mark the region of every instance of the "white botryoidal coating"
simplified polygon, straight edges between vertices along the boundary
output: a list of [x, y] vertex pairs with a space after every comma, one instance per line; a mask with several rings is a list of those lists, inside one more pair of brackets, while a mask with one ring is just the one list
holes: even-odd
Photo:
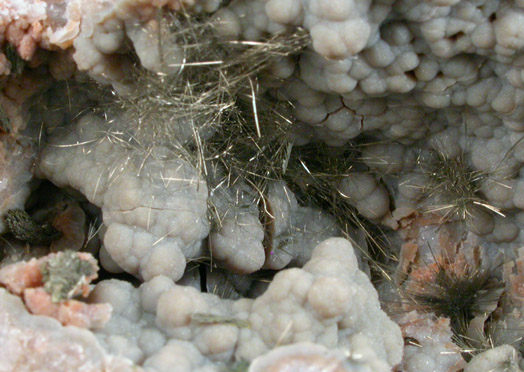
[[176, 283], [179, 285], [193, 287], [201, 291], [204, 285], [205, 292], [214, 294], [223, 299], [228, 299], [235, 300], [245, 296], [253, 297], [250, 293], [251, 287], [255, 285], [259, 282], [247, 275], [233, 274], [226, 269], [210, 266], [205, 266], [205, 271], [200, 269], [198, 264], [188, 265], [184, 276]]
[[339, 0], [335, 1], [321, 0], [289, 0], [282, 2], [275, 0], [263, 0], [264, 8], [269, 19], [277, 24], [292, 25], [301, 25], [310, 31], [313, 43], [313, 48], [320, 54], [329, 59], [339, 59], [352, 56], [363, 50], [370, 40], [374, 39], [378, 30], [378, 26], [387, 12], [376, 9], [370, 1]]
[[[180, 70], [180, 66], [183, 62], [184, 55], [180, 47], [174, 43], [169, 38], [169, 34], [156, 20], [152, 20], [145, 24], [128, 22], [125, 27], [127, 36], [130, 38], [138, 55], [142, 66], [147, 69], [154, 72], [170, 75]], [[158, 37], [159, 33], [163, 33], [162, 44], [162, 50], [158, 46]]]
[[114, 262], [124, 270], [147, 280], [159, 275], [165, 275], [176, 280], [183, 275], [186, 257], [194, 257], [201, 253], [201, 240], [208, 234], [209, 228], [206, 216], [207, 208], [207, 188], [194, 169], [182, 159], [170, 158], [168, 150], [161, 147], [155, 148], [146, 160], [134, 150], [116, 145], [111, 140], [111, 136], [106, 136], [108, 128], [103, 120], [92, 116], [85, 116], [77, 124], [63, 130], [60, 136], [55, 136], [42, 152], [37, 168], [37, 174], [50, 180], [60, 187], [69, 186], [82, 192], [89, 201], [101, 208], [105, 227], [104, 246]]
[[[518, 53], [522, 39], [522, 27], [518, 24], [524, 13], [521, 3], [455, 1], [423, 2], [409, 0], [364, 2], [344, 1], [331, 2], [290, 0], [285, 2], [271, 1], [236, 1], [218, 12], [226, 14], [222, 27], [235, 25], [235, 35], [258, 39], [266, 32], [272, 33], [290, 27], [302, 26], [311, 31], [313, 46], [299, 56], [294, 75], [279, 88], [279, 94], [293, 102], [298, 123], [295, 138], [297, 144], [305, 144], [319, 139], [330, 145], [340, 146], [362, 134], [410, 145], [423, 138], [437, 136], [448, 128], [456, 129], [454, 135], [473, 169], [488, 173], [488, 178], [479, 193], [489, 204], [501, 209], [506, 216], [508, 230], [499, 222], [496, 233], [492, 216], [473, 216], [468, 223], [473, 231], [483, 235], [491, 241], [517, 244], [521, 239], [513, 228], [514, 210], [523, 208], [520, 169], [524, 161], [521, 152], [524, 111], [520, 108], [524, 102], [521, 58]], [[362, 22], [359, 32], [369, 32], [369, 36], [360, 37], [352, 52], [340, 31], [349, 23]], [[412, 168], [414, 163], [395, 162], [395, 172], [401, 175]], [[393, 201], [396, 207], [418, 207], [409, 200]], [[393, 179], [387, 179], [389, 190], [404, 187]], [[367, 164], [378, 172], [391, 171], [375, 164]], [[386, 191], [372, 195], [385, 201]], [[374, 214], [361, 208], [365, 216], [375, 218]], [[385, 153], [375, 152], [373, 156], [384, 158]], [[369, 150], [365, 149], [364, 159], [368, 158]], [[457, 143], [451, 145], [456, 152]], [[442, 147], [448, 152], [446, 142]], [[359, 33], [345, 33], [353, 36]]]
[[[280, 79], [273, 87], [275, 97], [291, 100], [298, 123], [294, 136], [296, 146], [320, 140], [336, 147], [361, 138], [379, 139], [379, 144], [363, 146], [360, 158], [370, 172], [355, 173], [340, 183], [339, 190], [362, 215], [374, 221], [384, 221], [391, 207], [417, 209], [421, 196], [419, 185], [427, 181], [418, 171], [412, 155], [427, 145], [451, 157], [463, 152], [471, 168], [485, 173], [478, 195], [502, 212], [505, 218], [483, 210], [472, 212], [466, 222], [469, 230], [500, 249], [511, 249], [523, 244], [522, 215], [524, 207], [524, 143], [522, 134], [524, 118], [524, 72], [521, 53], [524, 42], [524, 5], [522, 1], [394, 0], [237, 0], [226, 3], [214, 16], [220, 19], [218, 32], [231, 38], [259, 40], [270, 34], [303, 26], [312, 36], [312, 45], [296, 58], [280, 60], [269, 73]], [[209, 229], [205, 218], [207, 191], [194, 171], [183, 161], [165, 159], [162, 148], [141, 166], [144, 157], [99, 140], [101, 136], [60, 138], [61, 129], [52, 134], [37, 170], [40, 175], [60, 185], [77, 188], [103, 209], [105, 244], [100, 257], [108, 272], [124, 269], [146, 280], [163, 274], [141, 286], [139, 300], [133, 289], [112, 283], [112, 290], [100, 285], [99, 293], [114, 293], [119, 302], [141, 301], [142, 310], [131, 304], [129, 313], [118, 313], [103, 341], [114, 350], [129, 349], [129, 358], [140, 362], [150, 357], [153, 368], [172, 370], [171, 352], [197, 356], [191, 346], [172, 343], [155, 360], [155, 355], [171, 336], [191, 341], [201, 353], [226, 360], [231, 353], [254, 356], [275, 346], [281, 334], [330, 346], [333, 341], [349, 340], [342, 329], [352, 321], [341, 314], [354, 306], [343, 301], [353, 286], [346, 273], [336, 277], [326, 271], [311, 273], [316, 257], [305, 268], [280, 272], [268, 291], [254, 302], [247, 300], [220, 305], [217, 314], [247, 317], [257, 330], [216, 327], [205, 332], [187, 320], [192, 307], [209, 312], [218, 300], [197, 290], [182, 290], [171, 281], [182, 276], [186, 260], [201, 253], [200, 242]], [[36, 2], [32, 8], [20, 1], [6, 0], [0, 6], [0, 41], [8, 40], [26, 60], [32, 56], [37, 44], [48, 49], [75, 47], [59, 57], [52, 55], [49, 69], [56, 79], [73, 76], [67, 57], [71, 51], [76, 67], [98, 80], [117, 85], [132, 67], [129, 50], [133, 48], [144, 67], [154, 72], [164, 71], [157, 51], [147, 40], [147, 30], [154, 30], [158, 6], [212, 13], [221, 1], [161, 0], [152, 4], [131, 0], [98, 1], [70, 0], [62, 8], [54, 2]], [[217, 260], [232, 271], [247, 273], [265, 267], [279, 269], [290, 263], [302, 266], [309, 258], [313, 239], [338, 233], [335, 223], [316, 209], [294, 205], [293, 198], [281, 198], [284, 187], [271, 195], [271, 203], [282, 219], [274, 221], [273, 248], [280, 248], [271, 258], [264, 257], [264, 226], [260, 223], [255, 203], [248, 205], [249, 213], [234, 213], [211, 236]], [[428, 354], [407, 352], [406, 368], [419, 371], [433, 363], [436, 370], [446, 367], [451, 358], [434, 362], [439, 347], [429, 343], [423, 346]], [[195, 181], [166, 196], [165, 192], [179, 181], [148, 185], [154, 173], [164, 180], [186, 178]], [[132, 330], [132, 322], [142, 322], [143, 334], [131, 342], [117, 328]], [[21, 121], [17, 105], [0, 98], [17, 127]], [[85, 117], [84, 132], [106, 131], [93, 117]], [[294, 302], [280, 312], [276, 299], [291, 303], [300, 294], [309, 307], [306, 311]], [[370, 330], [373, 352], [385, 359], [380, 337]], [[499, 349], [478, 359], [487, 365], [508, 351]], [[175, 65], [179, 59], [177, 45], [166, 44]], [[23, 84], [14, 83], [2, 88], [15, 96]], [[130, 164], [150, 174], [139, 178], [126, 167]], [[309, 294], [305, 295], [291, 284], [301, 278]], [[0, 75], [10, 68], [4, 55], [0, 53]], [[206, 368], [206, 360], [188, 363], [188, 369]], [[327, 259], [326, 267], [345, 266], [344, 262]], [[220, 332], [228, 333], [226, 345], [217, 342]], [[66, 122], [70, 120], [53, 117], [51, 109], [47, 121]], [[318, 327], [288, 326], [291, 320]], [[232, 350], [237, 331], [240, 335], [239, 350]], [[344, 318], [341, 323], [330, 323], [335, 313]], [[233, 198], [221, 197], [227, 211]], [[326, 307], [323, 296], [330, 297], [335, 306]], [[167, 293], [181, 297], [180, 308]], [[430, 332], [432, 325], [426, 323], [418, 333]], [[157, 330], [156, 323], [169, 331], [169, 337]], [[173, 174], [155, 173], [159, 168], [173, 170]], [[143, 310], [150, 315], [143, 319], [134, 314]], [[181, 312], [169, 318], [171, 306]], [[443, 342], [449, 334], [441, 332], [439, 340]], [[117, 178], [105, 177], [106, 169]]]
[[391, 143], [393, 144], [374, 144], [364, 147], [361, 153], [362, 160], [372, 170], [381, 174], [395, 174], [400, 172], [409, 170], [410, 166], [413, 166], [415, 158], [414, 153], [408, 148], [399, 144]]
[[338, 190], [344, 198], [346, 202], [354, 206], [363, 216], [372, 220], [378, 220], [385, 216], [389, 209], [390, 202], [388, 193], [384, 186], [378, 183], [373, 175], [368, 173], [361, 173], [355, 172], [344, 177], [338, 186]]
[[[124, 356], [140, 366], [145, 359], [155, 354], [164, 346], [167, 341], [165, 334], [156, 327], [154, 318], [149, 311], [148, 304], [148, 298], [157, 298], [154, 291], [161, 291], [161, 286], [169, 282], [173, 285], [172, 280], [166, 277], [159, 276], [143, 284], [140, 289], [135, 288], [129, 283], [117, 280], [106, 280], [97, 284], [87, 300], [92, 303], [110, 303], [116, 306], [111, 318], [104, 328], [97, 329], [94, 333], [104, 348], [113, 354]], [[144, 289], [151, 289], [151, 293], [144, 294]]]
[[143, 310], [153, 313], [155, 312], [158, 300], [161, 294], [174, 286], [173, 280], [165, 276], [161, 275], [154, 278], [149, 281], [143, 283], [140, 287], [140, 292], [141, 306]]
[[[220, 8], [220, 1], [166, 1], [157, 3], [178, 11], [183, 7], [194, 12], [212, 12], [218, 9], [214, 19], [219, 19], [218, 32], [226, 36], [258, 41], [268, 33], [281, 32], [299, 26], [309, 30], [313, 41], [312, 46], [299, 56], [296, 64], [291, 58], [276, 64], [271, 73], [281, 79], [289, 79], [279, 83], [278, 94], [292, 101], [298, 122], [294, 137], [298, 145], [319, 139], [331, 145], [340, 146], [362, 134], [410, 145], [421, 139], [451, 127], [464, 127], [457, 134], [475, 169], [489, 172], [494, 182], [507, 181], [508, 185], [485, 188], [488, 202], [507, 211], [522, 209], [519, 170], [523, 162], [519, 149], [524, 111], [520, 107], [524, 101], [521, 58], [518, 54], [523, 32], [518, 24], [524, 13], [521, 3], [455, 1], [423, 2], [408, 0], [395, 1], [311, 0], [288, 0], [283, 2], [270, 0], [244, 1], [236, 0]], [[125, 0], [109, 3], [74, 0], [61, 10], [50, 5], [49, 13], [54, 25], [63, 26], [60, 42], [55, 34], [55, 45], [69, 45], [74, 42], [77, 67], [99, 80], [117, 83], [129, 70], [131, 61], [123, 54], [128, 38], [145, 68], [155, 71], [162, 69], [158, 52], [146, 39], [157, 26], [154, 7]], [[177, 47], [166, 39], [165, 50], [171, 50], [175, 66], [180, 58]], [[43, 18], [45, 6], [29, 17], [25, 8], [18, 11], [34, 21]], [[490, 239], [508, 242], [514, 234], [497, 233]], [[400, 174], [412, 165], [394, 163]], [[393, 180], [387, 180], [390, 189], [398, 188]], [[488, 235], [490, 229], [477, 229]], [[384, 171], [375, 165], [373, 170]]]
[[328, 347], [350, 347], [350, 334], [362, 334], [379, 359], [384, 360], [390, 367], [400, 362], [403, 344], [399, 328], [380, 309], [377, 293], [365, 274], [359, 270], [357, 260], [350, 242], [341, 238], [331, 238], [318, 245], [313, 252], [311, 259], [302, 269], [288, 269], [279, 272], [265, 293], [253, 302], [249, 317], [250, 329], [242, 329], [236, 354], [237, 358], [251, 360], [275, 345], [306, 341], [320, 343]]
[[132, 321], [136, 321], [141, 317], [140, 303], [137, 292], [131, 284], [126, 282], [115, 280], [107, 280], [96, 285], [89, 297], [89, 301], [95, 303], [110, 303], [113, 307], [113, 315], [120, 315]]
[[275, 270], [281, 270], [290, 264], [301, 267], [311, 258], [311, 253], [318, 244], [329, 237], [340, 235], [340, 230], [333, 217], [318, 208], [299, 206], [293, 192], [282, 182], [273, 182], [269, 184], [265, 207], [270, 215], [266, 229], [268, 236], [266, 251], [266, 260], [263, 268]]
[[[174, 10], [184, 9], [196, 12], [213, 12], [221, 3], [217, 0], [162, 0], [155, 4], [151, 4], [125, 0], [106, 2], [98, 0], [88, 2], [81, 0], [74, 0], [76, 7], [69, 5], [68, 9], [72, 8], [82, 15], [81, 22], [77, 22], [77, 29], [73, 43], [75, 48], [74, 59], [79, 69], [85, 71], [96, 80], [112, 83], [117, 83], [125, 78], [132, 68], [131, 61], [122, 55], [121, 51], [127, 48], [127, 40], [131, 40], [132, 45], [144, 67], [156, 72], [173, 73], [180, 68], [176, 66], [181, 60], [181, 56], [177, 46], [172, 44], [169, 39], [165, 39], [165, 55], [161, 56], [155, 43], [150, 40], [151, 32], [160, 28], [155, 15], [158, 8], [164, 6]], [[137, 13], [142, 13], [143, 17], [136, 17]]]
[[270, 216], [272, 225], [271, 227], [273, 236], [278, 236], [288, 229], [293, 222], [291, 215], [296, 212], [299, 207], [295, 195], [283, 181], [269, 183], [266, 200], [267, 205], [265, 205]]
[[209, 247], [211, 256], [221, 266], [235, 273], [246, 274], [254, 272], [260, 269], [264, 263], [265, 257], [263, 242], [264, 238], [264, 228], [258, 216], [259, 212], [256, 200], [257, 196], [256, 191], [243, 182], [233, 185], [229, 185], [223, 171], [217, 167], [210, 164], [208, 168], [208, 185], [210, 189], [209, 203], [214, 225], [209, 237]]
[[238, 341], [239, 327], [235, 322], [222, 324], [220, 320], [215, 320], [208, 323], [198, 321], [197, 318], [193, 319], [194, 314], [203, 314], [207, 317], [234, 319], [245, 319], [247, 315], [239, 313], [238, 306], [234, 306], [231, 301], [219, 299], [216, 295], [204, 294], [192, 287], [175, 286], [163, 292], [158, 299], [156, 311], [156, 325], [173, 340], [181, 340], [190, 341], [199, 351], [202, 355], [216, 362], [225, 362], [230, 361]]
[[221, 221], [221, 225], [218, 231], [210, 234], [209, 241], [210, 251], [213, 258], [222, 266], [234, 273], [242, 274], [246, 274], [254, 272], [260, 269], [264, 263], [265, 257], [264, 248], [262, 243], [264, 238], [264, 230], [257, 214], [246, 212], [235, 213], [233, 216], [228, 216]]
[[[104, 269], [110, 273], [116, 274], [124, 272], [124, 271], [112, 258], [105, 247], [102, 245], [99, 250], [99, 260], [101, 265]], [[103, 228], [101, 228], [100, 234], [103, 235]]]
[[321, 209], [309, 207], [299, 207], [296, 213], [296, 221], [294, 226], [288, 231], [288, 235], [286, 240], [286, 235], [282, 236], [280, 248], [283, 252], [291, 253], [292, 257], [291, 264], [301, 267], [310, 260], [313, 249], [324, 240], [341, 234], [340, 228], [333, 217]]
[[[94, 331], [103, 346], [112, 352], [120, 354], [151, 371], [170, 371], [179, 360], [188, 371], [200, 368], [219, 368], [222, 364], [240, 360], [250, 361], [280, 345], [294, 344], [304, 342], [320, 344], [320, 348], [337, 349], [355, 356], [348, 363], [362, 371], [386, 371], [401, 361], [403, 342], [399, 327], [392, 322], [380, 308], [377, 294], [366, 275], [358, 269], [358, 263], [351, 244], [345, 239], [331, 238], [318, 245], [313, 252], [311, 259], [303, 269], [286, 269], [276, 275], [266, 292], [255, 300], [242, 298], [235, 301], [222, 299], [210, 293], [202, 293], [199, 289], [177, 285], [167, 276], [159, 276], [141, 285], [138, 289], [125, 282], [112, 279], [98, 283], [89, 298], [90, 302], [104, 302], [112, 304], [115, 308], [113, 316], [104, 328]], [[357, 356], [362, 354], [365, 358], [358, 360]]]
[[[208, 363], [208, 358], [221, 352], [218, 348], [225, 343], [227, 354], [221, 359], [230, 357], [236, 340], [228, 341], [227, 332], [222, 329], [217, 329], [211, 340], [198, 341], [212, 329], [207, 326], [199, 327], [195, 326], [175, 334], [169, 333], [165, 325], [159, 319], [167, 322], [183, 318], [189, 314], [189, 320], [192, 311], [199, 312], [209, 312], [211, 308], [199, 306], [194, 302], [187, 302], [190, 298], [197, 299], [199, 292], [193, 288], [176, 287], [172, 280], [164, 276], [158, 276], [153, 279], [142, 284], [138, 289], [126, 282], [117, 280], [108, 280], [98, 283], [89, 298], [90, 302], [102, 302], [114, 304], [116, 307], [112, 317], [104, 328], [95, 330], [95, 334], [104, 348], [114, 354], [121, 355], [131, 360], [138, 365], [143, 365], [145, 370], [155, 372], [157, 368], [173, 368], [173, 364], [181, 357], [166, 359], [168, 351], [172, 349], [174, 344], [185, 345], [191, 349], [185, 359], [187, 363]], [[163, 313], [155, 317], [157, 304], [166, 300], [171, 301], [172, 307], [164, 306], [166, 310], [175, 308], [180, 310], [173, 314]], [[228, 313], [222, 304], [218, 303], [217, 309], [223, 313]], [[158, 300], [165, 293], [164, 300]], [[182, 290], [174, 293], [176, 289]], [[201, 304], [206, 302], [202, 300]]]
[[508, 371], [521, 371], [520, 365], [521, 358], [518, 352], [510, 345], [503, 345], [485, 351], [473, 357], [464, 369], [464, 372], [487, 371], [499, 372]]
[[404, 355], [402, 363], [400, 367], [403, 371], [410, 372], [454, 372], [464, 369], [465, 363], [462, 357], [460, 348], [452, 342], [453, 334], [449, 325], [449, 320], [444, 318], [434, 319], [433, 314], [419, 314], [414, 311], [397, 317], [396, 321], [400, 326], [405, 338], [409, 337], [410, 340], [404, 348]]
[[268, 235], [266, 251], [266, 260], [263, 268], [276, 270], [281, 269], [289, 264], [293, 257], [293, 252], [282, 247], [287, 244], [289, 238], [295, 237], [294, 232], [296, 224], [296, 215], [299, 208], [295, 195], [283, 182], [273, 182], [268, 185], [268, 190], [264, 205], [267, 215], [266, 231]]
[[139, 293], [131, 284], [123, 281], [113, 280], [107, 280], [97, 284], [87, 300], [92, 303], [108, 303], [114, 306], [112, 316], [104, 328], [98, 330], [95, 334], [103, 346], [112, 354], [124, 356], [136, 363], [141, 363], [145, 356], [143, 351], [138, 345], [138, 339], [141, 335], [142, 330], [152, 323], [152, 319], [147, 321], [140, 306]]
[[321, 345], [304, 342], [300, 343], [278, 347], [265, 354], [258, 357], [250, 364], [248, 372], [262, 372], [266, 371], [281, 372], [292, 370], [300, 371], [304, 370], [315, 372], [385, 372], [390, 370], [387, 364], [376, 358], [372, 350], [368, 349], [365, 344], [355, 342], [350, 349], [345, 351], [329, 349]]
[[118, 355], [112, 355], [106, 350], [102, 346], [93, 334], [87, 330], [70, 326], [64, 327], [56, 320], [49, 317], [32, 315], [27, 310], [19, 297], [8, 293], [6, 290], [0, 288], [0, 327], [2, 331], [0, 335], [2, 346], [0, 353], [0, 370], [7, 371], [18, 371], [45, 370], [61, 372], [76, 370], [105, 370], [109, 372], [143, 371], [140, 367], [133, 365], [130, 360]]
[[[302, 26], [311, 31], [314, 53], [306, 52], [300, 58], [297, 76], [314, 90], [315, 96], [329, 94], [337, 98], [343, 95], [346, 107], [350, 108], [347, 122], [361, 122], [362, 110], [353, 108], [357, 102], [359, 107], [364, 106], [377, 95], [383, 97], [390, 109], [379, 113], [382, 131], [388, 138], [410, 140], [421, 138], [428, 129], [427, 114], [399, 118], [399, 113], [409, 106], [441, 109], [451, 111], [464, 106], [472, 107], [469, 121], [491, 117], [494, 122], [501, 121], [510, 128], [518, 128], [522, 112], [517, 106], [521, 99], [522, 82], [519, 64], [514, 62], [518, 56], [521, 30], [517, 24], [523, 13], [521, 5], [494, 1], [476, 3], [468, 1], [420, 2], [411, 0], [393, 1], [363, 1], [289, 0], [283, 1], [235, 1], [217, 11], [223, 33], [253, 39], [291, 27]], [[70, 1], [65, 9], [54, 8], [49, 12], [58, 26], [70, 19], [64, 27], [64, 44], [75, 42], [76, 61], [79, 67], [100, 79], [113, 80], [122, 77], [130, 66], [118, 52], [124, 47], [124, 37], [131, 37], [138, 54], [153, 59], [155, 53], [147, 43], [142, 43], [134, 35], [133, 26], [139, 23], [147, 28], [155, 14], [152, 8], [132, 1], [102, 2]], [[331, 119], [335, 123], [323, 126], [325, 141], [339, 144], [367, 129], [364, 121], [362, 129], [342, 134], [340, 130], [343, 120]], [[219, 1], [162, 1], [157, 4], [178, 10], [183, 6], [188, 10], [211, 12], [219, 8]], [[310, 104], [309, 111], [321, 112], [321, 102]], [[35, 19], [42, 19], [45, 7], [34, 14]], [[482, 128], [483, 136], [490, 130], [486, 127]], [[28, 9], [18, 9], [22, 15]], [[296, 112], [304, 111], [299, 105]]]
[[208, 364], [211, 364], [202, 356], [194, 345], [186, 341], [171, 340], [158, 352], [146, 360], [143, 367], [149, 372], [170, 372], [175, 370], [182, 372], [209, 372], [217, 370]]

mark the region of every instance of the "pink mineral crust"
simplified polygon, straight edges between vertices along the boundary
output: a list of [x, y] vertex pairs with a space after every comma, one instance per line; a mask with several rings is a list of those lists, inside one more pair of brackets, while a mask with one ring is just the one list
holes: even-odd
[[[45, 290], [41, 268], [49, 260], [64, 253], [60, 252], [37, 259], [33, 258], [29, 261], [12, 264], [0, 269], [0, 283], [13, 293], [23, 297], [26, 307], [31, 313], [55, 318], [64, 325], [71, 325], [88, 328], [100, 328], [111, 318], [112, 307], [108, 304], [89, 304], [71, 299], [53, 303], [51, 295]], [[96, 260], [88, 253], [80, 252], [76, 254], [83, 260], [88, 261], [92, 264], [94, 274], [87, 277], [75, 290], [73, 295], [81, 295], [86, 298], [90, 292], [89, 283], [97, 277], [98, 266]]]
[[28, 372], [32, 371], [49, 372], [69, 372], [74, 371], [97, 372], [139, 372], [144, 371], [139, 367], [133, 365], [131, 361], [119, 356], [108, 355], [99, 343], [94, 334], [84, 329], [73, 327], [64, 327], [56, 320], [48, 317], [32, 315], [28, 313], [22, 301], [17, 297], [0, 288], [0, 346], [0, 372]]
[[42, 274], [40, 268], [40, 259], [34, 258], [27, 262], [20, 262], [6, 266], [0, 270], [0, 283], [4, 286], [11, 292], [18, 295], [22, 295], [23, 291], [27, 288], [32, 288], [42, 286]]
[[[20, 56], [25, 60], [31, 60], [38, 46], [48, 49], [66, 48], [70, 46], [74, 37], [78, 34], [80, 21], [80, 5], [83, 1], [68, 0], [54, 1], [35, 0], [31, 1], [19, 0], [3, 0], [0, 4], [0, 43], [6, 41], [15, 46]], [[5, 61], [0, 67], [0, 71], [6, 71]]]
[[[190, 9], [195, 6], [197, 0], [56, 0], [52, 1], [46, 0], [1, 0], [0, 5], [0, 47], [5, 41], [14, 46], [22, 59], [29, 61], [33, 58], [38, 48], [56, 51], [70, 48], [76, 39], [83, 34], [77, 47], [87, 46], [90, 50], [93, 34], [98, 32], [97, 27], [104, 27], [105, 22], [118, 24], [129, 19], [135, 19], [146, 22], [155, 18], [157, 8], [166, 7], [173, 10]], [[124, 61], [116, 55], [86, 55], [91, 60], [98, 60], [97, 63], [83, 62], [79, 56], [85, 56], [81, 52], [76, 58], [80, 69], [89, 70], [106, 69], [108, 74], [112, 66], [116, 70]], [[5, 55], [0, 52], [0, 75], [9, 75], [11, 66]]]
[[[64, 253], [58, 252], [38, 259], [34, 258], [27, 262], [20, 262], [6, 266], [0, 270], [0, 283], [12, 292], [19, 295], [22, 294], [25, 289], [43, 287], [43, 279], [41, 271], [41, 267], [49, 260]], [[82, 285], [78, 287], [73, 295], [81, 295], [86, 298], [89, 293], [89, 283], [97, 277], [98, 266], [96, 261], [91, 254], [83, 252], [77, 252], [78, 255], [81, 260], [89, 261], [93, 265], [94, 273], [86, 278]]]
[[[46, 2], [38, 0], [32, 2], [16, 0], [4, 0], [0, 5], [0, 42], [7, 41], [17, 48], [19, 55], [24, 59], [28, 60], [33, 56], [38, 44], [41, 40], [42, 28], [42, 24], [46, 17]], [[0, 70], [9, 72], [11, 66], [6, 66], [5, 60], [4, 64], [0, 66]]]
[[52, 303], [50, 295], [41, 287], [39, 288], [29, 288], [24, 291], [23, 298], [26, 306], [29, 311], [34, 314], [49, 316], [56, 319], [64, 325], [71, 325], [84, 328], [100, 328], [110, 319], [112, 308], [109, 304], [89, 304], [75, 300], [70, 300], [57, 303]]

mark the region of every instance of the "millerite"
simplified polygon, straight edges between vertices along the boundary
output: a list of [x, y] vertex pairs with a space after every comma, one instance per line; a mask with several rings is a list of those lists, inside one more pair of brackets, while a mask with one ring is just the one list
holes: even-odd
[[11, 129], [10, 124], [10, 120], [1, 104], [0, 105], [0, 130], [6, 133], [9, 133]]
[[[311, 369], [336, 369], [329, 359], [342, 369], [381, 372], [486, 372], [512, 368], [523, 361], [518, 347], [524, 335], [524, 1], [485, 0], [62, 0], [44, 1], [0, 0], [0, 227], [5, 234], [0, 238], [0, 335], [7, 335], [0, 351], [6, 370], [31, 369], [26, 363], [57, 372], [87, 369], [68, 350], [79, 350], [86, 363], [102, 363], [111, 372], [113, 362], [149, 372], [237, 369], [253, 371], [268, 354], [284, 356], [273, 370], [298, 368], [296, 362]], [[94, 325], [84, 338], [67, 337], [74, 327], [48, 328], [43, 318], [30, 315], [54, 313], [63, 326], [84, 316], [83, 325]], [[35, 272], [45, 283], [23, 289], [16, 285]], [[96, 269], [96, 258], [104, 270], [96, 284], [85, 259]], [[78, 259], [67, 253], [61, 259], [48, 253], [66, 249], [77, 251]], [[63, 213], [52, 208], [66, 199], [71, 202]], [[508, 263], [490, 266], [500, 256]], [[49, 357], [47, 351], [60, 353], [60, 358]], [[59, 346], [50, 340], [68, 340]]]
[[31, 218], [28, 213], [20, 209], [13, 209], [6, 212], [4, 217], [4, 221], [7, 228], [17, 239], [28, 242], [28, 243], [37, 245], [39, 244], [43, 245], [47, 244], [57, 239], [63, 234], [57, 230], [49, 223], [39, 224]]
[[423, 210], [430, 213], [437, 213], [443, 215], [443, 220], [454, 219], [467, 220], [475, 209], [479, 210], [483, 209], [490, 212], [500, 213], [499, 209], [489, 204], [482, 196], [480, 192], [482, 181], [486, 179], [488, 175], [484, 172], [471, 169], [465, 153], [461, 151], [457, 156], [450, 156], [441, 151], [433, 150], [419, 157], [418, 164], [422, 174], [427, 178], [427, 184], [417, 186], [422, 188], [424, 200], [422, 200]]
[[15, 47], [11, 44], [9, 44], [9, 42], [5, 48], [4, 52], [11, 66], [10, 69], [12, 75], [15, 76], [21, 75], [23, 71], [25, 66], [25, 62], [18, 54]]

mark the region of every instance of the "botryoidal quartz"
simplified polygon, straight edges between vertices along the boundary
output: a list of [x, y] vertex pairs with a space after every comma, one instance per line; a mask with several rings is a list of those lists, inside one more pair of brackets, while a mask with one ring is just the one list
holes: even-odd
[[[112, 307], [111, 319], [91, 329], [61, 325], [55, 318], [31, 314], [19, 296], [0, 288], [0, 371], [185, 371], [270, 370], [447, 372], [520, 370], [524, 328], [524, 197], [524, 1], [517, 0], [3, 0], [0, 7], [0, 230], [3, 234], [0, 274], [13, 263], [67, 249], [91, 252], [105, 271], [85, 301]], [[270, 63], [249, 76], [244, 65], [235, 70], [246, 84], [235, 90], [233, 99], [205, 117], [177, 114], [185, 104], [164, 88], [191, 69], [225, 65], [222, 59], [186, 62], [186, 54], [198, 47], [193, 35], [208, 35], [197, 26], [172, 38], [163, 21], [167, 16], [186, 24], [208, 20], [221, 41], [216, 55], [225, 59], [240, 48], [258, 48], [287, 35], [300, 45], [291, 53], [274, 52]], [[221, 130], [208, 123], [225, 116], [234, 103], [252, 114], [260, 140], [263, 122], [261, 96], [290, 110], [282, 153], [268, 174], [254, 175], [221, 161], [242, 145], [243, 127], [217, 146]], [[437, 283], [439, 271], [450, 270], [460, 284], [459, 267], [475, 282], [480, 294], [463, 315], [464, 329], [458, 333], [453, 316], [431, 307], [427, 298], [450, 289], [431, 287], [435, 293], [421, 294], [417, 282]], [[10, 234], [3, 221], [9, 211], [27, 209], [37, 223], [54, 225], [63, 241], [49, 245], [24, 243]], [[179, 84], [195, 106], [212, 94], [222, 98], [231, 93], [236, 80], [225, 73], [216, 87], [190, 81]], [[327, 148], [330, 155], [311, 165], [294, 154], [308, 148]], [[156, 88], [144, 107], [141, 91], [149, 92]], [[132, 85], [138, 70], [146, 83]], [[210, 142], [221, 151], [206, 154]], [[177, 105], [172, 118], [165, 110]], [[157, 133], [160, 124], [171, 131]], [[323, 197], [328, 186], [333, 198]]]

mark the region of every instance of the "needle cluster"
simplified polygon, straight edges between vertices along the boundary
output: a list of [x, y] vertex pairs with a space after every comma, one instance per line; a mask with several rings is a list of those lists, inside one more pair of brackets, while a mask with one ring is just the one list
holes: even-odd
[[452, 157], [441, 151], [433, 150], [419, 157], [418, 165], [426, 180], [425, 184], [417, 186], [422, 188], [424, 211], [431, 213], [438, 213], [442, 215], [444, 220], [453, 219], [465, 220], [473, 214], [475, 210], [485, 210], [500, 214], [499, 209], [489, 204], [482, 196], [480, 190], [482, 181], [486, 179], [487, 173], [471, 169], [464, 151]]

